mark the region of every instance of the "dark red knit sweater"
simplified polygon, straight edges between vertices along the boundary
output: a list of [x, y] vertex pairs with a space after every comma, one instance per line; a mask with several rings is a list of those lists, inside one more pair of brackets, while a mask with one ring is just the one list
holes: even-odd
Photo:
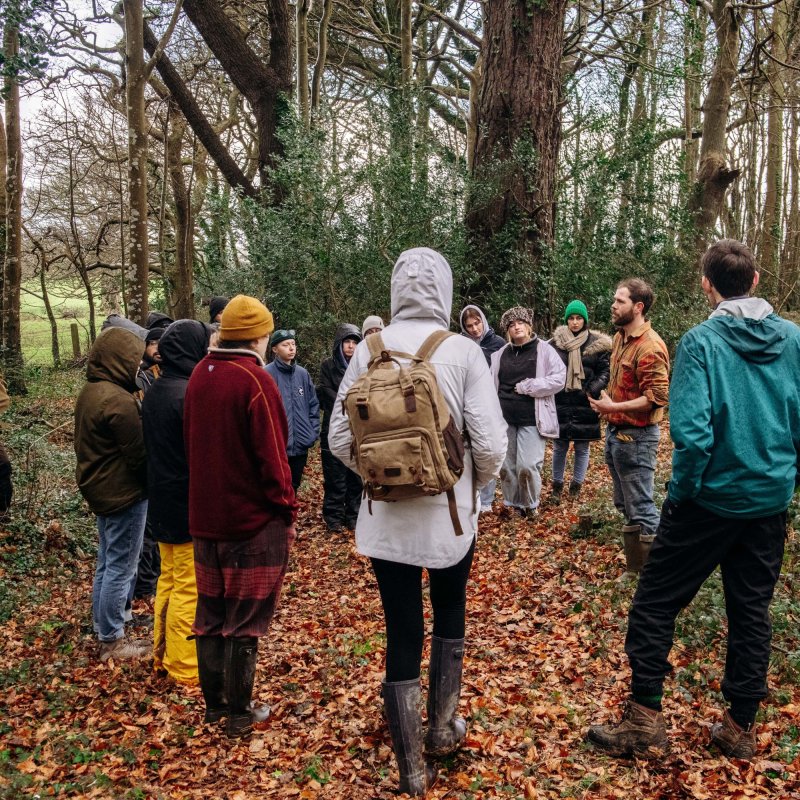
[[287, 421], [279, 390], [256, 356], [245, 351], [214, 349], [195, 367], [186, 391], [184, 414], [184, 436], [189, 472], [189, 526], [192, 537], [220, 540], [248, 539], [276, 518], [290, 524], [295, 520], [297, 509], [286, 452], [287, 436]]

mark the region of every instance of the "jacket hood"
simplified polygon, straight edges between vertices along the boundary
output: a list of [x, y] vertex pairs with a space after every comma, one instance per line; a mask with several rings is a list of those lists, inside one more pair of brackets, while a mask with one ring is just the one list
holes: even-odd
[[[489, 333], [493, 333], [493, 331], [489, 325], [484, 313], [478, 306], [472, 305], [467, 305], [460, 311], [459, 322], [462, 334], [474, 339], [478, 343]], [[467, 311], [471, 311], [480, 317], [483, 325], [483, 331], [479, 337], [472, 337], [466, 330], [464, 324], [464, 318]]]
[[758, 320], [764, 319], [774, 311], [773, 307], [766, 301], [761, 298], [755, 297], [744, 297], [721, 301], [708, 317], [715, 318], [721, 316], [726, 316], [741, 319], [748, 318]]
[[159, 351], [162, 361], [162, 371], [165, 376], [189, 378], [195, 366], [206, 354], [212, 330], [210, 326], [198, 321], [185, 319], [177, 321], [168, 326], [159, 341]]
[[111, 327], [116, 327], [125, 329], [130, 331], [143, 341], [147, 338], [148, 330], [134, 322], [118, 314], [114, 313], [108, 316], [101, 326], [101, 331], [104, 331]]
[[773, 313], [763, 318], [746, 317], [736, 317], [724, 314], [714, 315], [702, 325], [709, 327], [712, 332], [721, 338], [738, 354], [746, 360], [755, 363], [769, 363], [779, 357], [787, 344], [789, 332], [785, 321]]
[[355, 325], [348, 323], [342, 323], [337, 326], [334, 338], [334, 342], [331, 355], [346, 367], [349, 362], [345, 359], [341, 349], [341, 345], [344, 339], [349, 338], [353, 338], [357, 342], [361, 342], [363, 338], [359, 328]]
[[445, 328], [449, 328], [452, 305], [453, 285], [451, 268], [443, 256], [430, 248], [421, 247], [404, 251], [399, 257], [393, 269], [391, 280], [391, 306], [392, 322], [414, 319], [435, 320]]
[[154, 311], [149, 313], [146, 322], [146, 326], [148, 330], [151, 330], [159, 328], [166, 329], [174, 320], [167, 315], [161, 312]]
[[144, 351], [144, 342], [131, 331], [118, 327], [110, 327], [100, 334], [91, 348], [88, 359], [86, 375], [89, 381], [109, 381], [131, 392], [137, 389], [136, 376]]

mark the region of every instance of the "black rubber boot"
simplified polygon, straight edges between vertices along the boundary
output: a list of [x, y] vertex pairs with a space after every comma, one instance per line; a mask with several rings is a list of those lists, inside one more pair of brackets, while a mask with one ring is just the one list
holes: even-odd
[[578, 497], [580, 493], [582, 487], [582, 483], [578, 483], [572, 480], [569, 486], [569, 494], [570, 498], [574, 499]]
[[641, 525], [625, 525], [622, 530], [623, 532], [623, 541], [626, 564], [626, 569], [620, 580], [630, 580], [636, 577], [642, 569], [642, 550], [640, 545]]
[[642, 533], [639, 537], [639, 545], [641, 568], [647, 563], [652, 546], [655, 539], [655, 534], [646, 534]]
[[425, 761], [423, 754], [422, 723], [420, 712], [421, 693], [419, 678], [413, 680], [383, 683], [383, 694], [385, 710], [400, 777], [399, 784], [399, 791], [414, 796], [423, 796], [436, 780], [437, 770]]
[[225, 639], [221, 636], [197, 636], [195, 640], [198, 662], [198, 669], [200, 684], [206, 707], [204, 718], [205, 723], [217, 722], [228, 714], [228, 706], [225, 696]]
[[250, 736], [254, 722], [264, 722], [269, 716], [270, 710], [268, 706], [253, 707], [251, 702], [257, 661], [258, 641], [257, 637], [229, 637], [225, 643], [225, 694], [228, 701], [229, 711], [226, 727], [227, 737], [234, 738]]
[[550, 495], [547, 502], [551, 505], [556, 506], [561, 505], [561, 496], [563, 492], [564, 486], [563, 482], [553, 481]]
[[461, 685], [464, 649], [464, 639], [452, 640], [432, 636], [427, 709], [428, 715], [428, 730], [425, 739], [425, 754], [437, 757], [445, 756], [457, 749], [466, 734], [467, 726], [465, 720], [457, 716]]

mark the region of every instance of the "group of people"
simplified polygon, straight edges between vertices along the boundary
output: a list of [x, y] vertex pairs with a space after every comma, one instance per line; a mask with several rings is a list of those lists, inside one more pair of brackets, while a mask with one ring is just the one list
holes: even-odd
[[[499, 476], [505, 512], [529, 517], [540, 507], [546, 440], [553, 440], [551, 503], [563, 502], [566, 457], [572, 443], [575, 466], [566, 493], [579, 496], [588, 469], [589, 442], [599, 439], [605, 418], [605, 461], [612, 478], [615, 505], [624, 516], [622, 535], [628, 572], [642, 571], [631, 609], [626, 648], [633, 671], [631, 694], [619, 723], [591, 726], [588, 740], [611, 753], [645, 752], [667, 744], [661, 698], [676, 617], [718, 563], [722, 568], [730, 630], [723, 693], [731, 705], [711, 736], [727, 755], [750, 759], [755, 751], [755, 714], [765, 694], [770, 635], [768, 607], [780, 567], [789, 501], [800, 480], [800, 329], [777, 316], [765, 301], [749, 296], [759, 281], [752, 254], [744, 245], [726, 239], [711, 246], [703, 259], [702, 288], [713, 309], [710, 320], [689, 331], [679, 345], [671, 386], [668, 350], [646, 317], [655, 297], [645, 281], [630, 278], [618, 284], [611, 308], [614, 338], [590, 328], [587, 306], [573, 299], [549, 341], [535, 335], [532, 312], [518, 305], [504, 313], [496, 336], [479, 306], [466, 305], [459, 317], [462, 335], [443, 338], [429, 357], [451, 421], [467, 442], [460, 477], [451, 492], [361, 505], [362, 477], [344, 401], [354, 384], [376, 366], [374, 351], [406, 361], [436, 332], [450, 328], [453, 294], [451, 267], [437, 251], [419, 247], [401, 253], [391, 275], [391, 323], [369, 316], [360, 328], [341, 324], [316, 388], [297, 361], [295, 330], [274, 328], [272, 314], [259, 300], [241, 295], [221, 305], [215, 327], [192, 320], [170, 321], [158, 338], [158, 377], [145, 389], [140, 412], [135, 394], [147, 337], [113, 325], [92, 345], [85, 384], [76, 406], [77, 481], [98, 521], [99, 545], [92, 609], [102, 658], [141, 658], [150, 647], [125, 638], [124, 625], [146, 520], [160, 546], [161, 572], [155, 597], [154, 664], [189, 682], [197, 674], [204, 698], [206, 723], [225, 719], [228, 736], [245, 736], [270, 710], [252, 703], [258, 639], [266, 634], [278, 600], [295, 531], [297, 498], [308, 450], [320, 434], [325, 490], [322, 515], [329, 531], [354, 528], [357, 551], [371, 560], [386, 621], [386, 671], [382, 693], [402, 790], [421, 796], [436, 778], [435, 760], [454, 752], [466, 734], [466, 722], [457, 714], [466, 646], [465, 607], [480, 512], [491, 509]], [[654, 479], [661, 420], [669, 403], [674, 454], [668, 500], [659, 514], [654, 501]], [[419, 714], [424, 634], [422, 572], [428, 571], [433, 619], [425, 731]]]

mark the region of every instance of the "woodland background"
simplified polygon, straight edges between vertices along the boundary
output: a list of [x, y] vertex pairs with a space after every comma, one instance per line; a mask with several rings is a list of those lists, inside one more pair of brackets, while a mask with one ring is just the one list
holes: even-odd
[[[243, 291], [265, 298], [279, 325], [297, 328], [301, 360], [314, 374], [338, 322], [389, 311], [389, 273], [401, 249], [424, 244], [442, 250], [454, 268], [457, 303], [478, 302], [493, 320], [512, 303], [532, 306], [540, 333], [551, 330], [571, 297], [585, 299], [596, 327], [606, 328], [615, 281], [635, 273], [656, 285], [655, 326], [671, 345], [706, 312], [698, 288], [697, 259], [710, 239], [728, 235], [748, 242], [762, 266], [761, 292], [784, 314], [798, 319], [800, 252], [800, 2], [796, 0], [509, 0], [412, 2], [408, 0], [185, 0], [175, 3], [134, 0], [1, 0], [3, 111], [0, 121], [0, 356], [14, 399], [0, 434], [14, 461], [16, 492], [11, 520], [0, 528], [0, 797], [196, 798], [323, 797], [353, 800], [392, 797], [396, 779], [378, 695], [385, 643], [375, 581], [347, 538], [330, 539], [317, 518], [322, 489], [316, 456], [301, 494], [302, 512], [284, 600], [260, 660], [259, 695], [275, 707], [274, 719], [243, 749], [201, 726], [199, 693], [162, 681], [143, 665], [115, 667], [95, 662], [89, 599], [96, 532], [73, 481], [72, 411], [83, 377], [80, 360], [111, 310], [142, 321], [150, 310], [207, 319], [206, 298]], [[710, 724], [718, 718], [726, 623], [718, 576], [707, 585], [679, 623], [666, 708], [674, 752], [658, 764], [609, 760], [581, 743], [588, 722], [612, 714], [629, 677], [621, 648], [631, 587], [616, 583], [621, 564], [618, 524], [598, 446], [581, 503], [546, 510], [536, 522], [484, 518], [471, 583], [463, 709], [471, 724], [465, 749], [447, 763], [432, 798], [800, 798], [800, 609], [796, 504], [791, 510], [786, 559], [773, 606], [774, 647], [755, 763], [732, 763], [707, 747]], [[658, 489], [670, 475], [667, 430], [659, 460]], [[69, 334], [77, 325], [77, 355]]]
[[584, 298], [597, 323], [606, 325], [608, 301], [620, 276], [643, 274], [657, 286], [656, 323], [671, 343], [703, 313], [696, 280], [697, 259], [710, 238], [732, 235], [753, 247], [762, 269], [761, 291], [781, 310], [797, 310], [800, 260], [800, 45], [798, 0], [732, 3], [725, 0], [503, 0], [418, 3], [410, 0], [180, 1], [2, 0], [3, 117], [0, 134], [0, 253], [2, 257], [2, 352], [12, 389], [23, 388], [25, 359], [59, 363], [73, 357], [66, 328], [76, 320], [84, 351], [111, 310], [141, 321], [153, 307], [175, 317], [199, 315], [207, 296], [245, 291], [263, 297], [281, 324], [299, 330], [302, 357], [314, 370], [337, 321], [388, 312], [389, 271], [401, 249], [424, 244], [442, 250], [455, 269], [457, 302], [478, 302], [494, 320], [512, 302], [533, 306], [541, 332], [549, 331], [571, 296]]

